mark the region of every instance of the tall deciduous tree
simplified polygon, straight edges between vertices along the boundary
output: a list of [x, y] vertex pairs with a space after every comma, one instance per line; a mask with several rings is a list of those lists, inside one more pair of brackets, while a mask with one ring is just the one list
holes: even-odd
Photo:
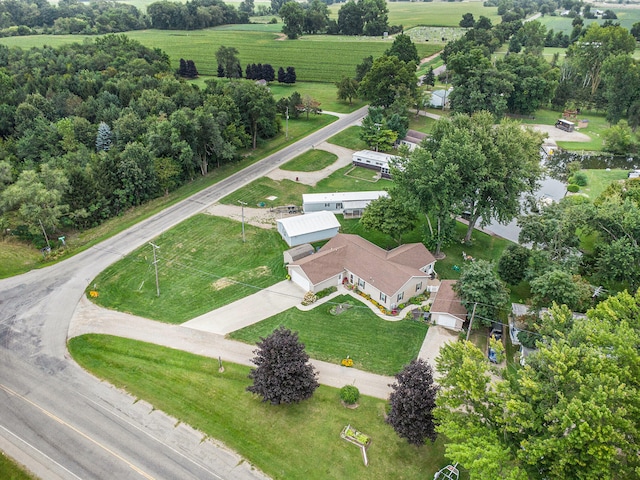
[[420, 60], [416, 46], [408, 35], [401, 33], [395, 37], [392, 46], [384, 54], [390, 56], [395, 56], [399, 59], [405, 62], [413, 62], [417, 64]]
[[394, 56], [383, 56], [374, 60], [372, 67], [362, 80], [359, 87], [359, 95], [364, 98], [370, 101], [372, 105], [387, 107], [391, 105], [399, 94], [407, 94], [410, 98], [414, 95], [417, 88], [416, 65], [412, 62], [406, 63]]
[[464, 265], [459, 281], [454, 285], [454, 289], [460, 297], [463, 304], [468, 311], [472, 311], [474, 305], [479, 322], [474, 321], [474, 325], [480, 324], [489, 326], [491, 322], [497, 320], [501, 312], [508, 306], [509, 298], [509, 292], [496, 273], [494, 264], [485, 260], [475, 260]]
[[390, 411], [387, 417], [387, 421], [401, 437], [405, 438], [410, 443], [416, 445], [423, 445], [427, 439], [434, 441], [436, 437], [435, 424], [432, 412], [435, 407], [438, 388], [433, 379], [433, 372], [431, 366], [422, 359], [417, 359], [406, 365], [402, 371], [395, 376], [396, 382], [391, 385], [392, 391], [389, 398], [390, 406]]
[[348, 100], [350, 105], [352, 105], [352, 100], [357, 97], [358, 83], [355, 79], [344, 76], [339, 82], [336, 82], [337, 92], [337, 98], [340, 100]]
[[309, 362], [309, 358], [304, 349], [304, 344], [300, 343], [297, 334], [281, 326], [270, 335], [257, 343], [258, 349], [254, 350], [255, 356], [251, 361], [258, 367], [251, 370], [249, 377], [254, 383], [246, 389], [250, 392], [261, 396], [264, 402], [269, 402], [274, 405], [296, 403], [311, 397], [319, 385], [316, 379], [317, 375], [314, 368]]
[[216, 59], [219, 66], [222, 66], [222, 70], [224, 71], [224, 76], [228, 78], [239, 78], [241, 75], [241, 69], [239, 75], [240, 63], [238, 56], [238, 50], [234, 47], [228, 47], [221, 45], [216, 52]]
[[295, 1], [289, 1], [283, 5], [278, 12], [279, 16], [282, 18], [283, 22], [282, 32], [291, 40], [297, 39], [302, 34], [304, 25], [305, 13], [301, 5]]
[[263, 86], [247, 82], [235, 84], [230, 86], [231, 95], [239, 110], [240, 115], [246, 131], [251, 137], [252, 148], [256, 149], [258, 137], [269, 138], [277, 134], [280, 126], [276, 117], [276, 104], [269, 89]]
[[408, 208], [407, 204], [393, 197], [385, 196], [372, 201], [366, 208], [359, 223], [367, 230], [376, 230], [388, 235], [399, 245], [402, 243], [402, 238], [403, 234], [412, 230], [415, 226], [417, 219], [415, 212]]

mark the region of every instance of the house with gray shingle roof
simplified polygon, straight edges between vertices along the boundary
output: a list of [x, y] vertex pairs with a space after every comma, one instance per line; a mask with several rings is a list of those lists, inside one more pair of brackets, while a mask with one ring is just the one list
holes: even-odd
[[361, 291], [370, 295], [371, 299], [391, 310], [399, 304], [404, 303], [414, 296], [426, 292], [433, 283], [435, 259], [422, 243], [405, 244], [389, 251], [383, 249], [356, 235], [346, 234], [337, 234], [316, 253], [292, 263], [287, 266], [291, 279], [305, 291], [317, 292], [326, 288], [345, 283], [354, 285]]

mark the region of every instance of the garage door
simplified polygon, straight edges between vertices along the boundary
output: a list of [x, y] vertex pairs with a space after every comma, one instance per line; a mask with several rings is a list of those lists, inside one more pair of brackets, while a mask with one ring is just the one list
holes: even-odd
[[291, 270], [291, 280], [302, 288], [305, 292], [310, 290], [310, 284], [308, 280], [295, 270]]

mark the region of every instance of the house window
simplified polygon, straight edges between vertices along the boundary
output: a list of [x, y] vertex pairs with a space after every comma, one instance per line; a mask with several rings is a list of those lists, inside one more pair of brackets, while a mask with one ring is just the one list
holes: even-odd
[[397, 296], [397, 302], [400, 302], [404, 297], [404, 292], [400, 292]]
[[380, 301], [385, 302], [386, 302], [387, 298], [387, 295], [381, 292], [380, 293]]
[[359, 278], [358, 281], [358, 287], [362, 289], [364, 289], [366, 284], [365, 285], [365, 281], [363, 279]]
[[419, 282], [416, 286], [416, 291], [420, 291], [422, 288], [422, 282]]
[[331, 204], [330, 203], [326, 203], [325, 202], [324, 207], [327, 208], [331, 207]]

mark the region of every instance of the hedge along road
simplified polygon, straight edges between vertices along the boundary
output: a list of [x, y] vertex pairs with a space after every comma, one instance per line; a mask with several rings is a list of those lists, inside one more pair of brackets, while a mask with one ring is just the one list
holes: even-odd
[[71, 318], [88, 284], [100, 271], [158, 235], [225, 196], [361, 120], [367, 113], [366, 106], [299, 141], [109, 239], [58, 264], [0, 281], [0, 440], [0, 448], [39, 476], [46, 479], [169, 478], [255, 479], [265, 477], [232, 452], [203, 439], [201, 434], [183, 425], [176, 427], [174, 420], [91, 376], [78, 367], [67, 355], [66, 341]]

